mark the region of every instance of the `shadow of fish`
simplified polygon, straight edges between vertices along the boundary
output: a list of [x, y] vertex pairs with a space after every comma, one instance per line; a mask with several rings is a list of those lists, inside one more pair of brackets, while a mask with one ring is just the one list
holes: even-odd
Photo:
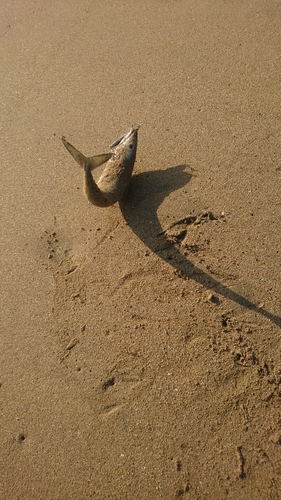
[[[136, 157], [138, 134], [139, 126], [132, 126], [129, 132], [118, 139], [110, 146], [111, 152], [90, 157], [86, 157], [62, 137], [62, 141], [65, 147], [78, 163], [84, 170], [84, 192], [89, 201], [96, 206], [101, 207], [107, 207], [112, 205], [122, 199], [128, 187], [132, 174]], [[102, 174], [97, 182], [93, 178], [91, 171], [104, 163], [107, 162]]]

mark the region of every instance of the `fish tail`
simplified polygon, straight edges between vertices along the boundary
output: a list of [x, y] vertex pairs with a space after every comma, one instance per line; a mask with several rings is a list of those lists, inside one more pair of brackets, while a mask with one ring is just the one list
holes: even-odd
[[73, 146], [63, 137], [62, 136], [62, 141], [64, 145], [69, 152], [74, 158], [81, 167], [84, 168], [84, 165], [86, 161], [86, 157]]
[[107, 161], [112, 157], [112, 153], [107, 153], [94, 156], [90, 157], [86, 157], [72, 145], [63, 137], [62, 136], [62, 141], [64, 145], [69, 152], [74, 158], [77, 162], [82, 168], [86, 168], [86, 167], [92, 170], [96, 168], [101, 165]]

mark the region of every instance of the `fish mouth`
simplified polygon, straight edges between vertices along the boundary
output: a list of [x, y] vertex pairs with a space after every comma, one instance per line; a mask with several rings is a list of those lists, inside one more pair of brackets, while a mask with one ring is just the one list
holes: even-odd
[[140, 127], [140, 125], [132, 125], [132, 126], [129, 132], [122, 138], [121, 142], [124, 142], [129, 139], [135, 135], [137, 135], [137, 133]]
[[132, 125], [132, 126], [129, 132], [119, 138], [112, 144], [111, 144], [110, 148], [113, 149], [117, 146], [122, 143], [123, 144], [135, 136], [136, 138], [139, 129], [140, 127], [140, 125]]

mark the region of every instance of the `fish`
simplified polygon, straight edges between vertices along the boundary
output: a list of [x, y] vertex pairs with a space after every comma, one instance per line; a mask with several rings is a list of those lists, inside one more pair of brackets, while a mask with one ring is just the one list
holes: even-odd
[[[86, 157], [66, 140], [63, 135], [62, 140], [63, 144], [76, 161], [84, 170], [84, 192], [89, 202], [98, 207], [109, 207], [122, 199], [126, 193], [132, 174], [136, 157], [139, 125], [131, 127], [129, 131], [114, 142], [110, 147], [110, 152], [90, 157]], [[92, 170], [105, 163], [106, 164], [102, 173], [97, 182], [93, 179]]]

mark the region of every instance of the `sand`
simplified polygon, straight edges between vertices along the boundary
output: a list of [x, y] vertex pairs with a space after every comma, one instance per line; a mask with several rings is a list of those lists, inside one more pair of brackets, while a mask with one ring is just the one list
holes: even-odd
[[[281, 499], [281, 315], [280, 272], [281, 224], [280, 91], [281, 3], [274, 0], [231, 1], [212, 0], [143, 1], [123, 0], [55, 2], [4, 0], [1, 5], [0, 25], [1, 49], [1, 263], [2, 315], [1, 338], [1, 405], [0, 496], [2, 500], [59, 499]], [[60, 142], [62, 134], [87, 156], [107, 152], [110, 144], [135, 124], [141, 124], [135, 172], [125, 201], [106, 209], [95, 208], [84, 198], [82, 172]]]

